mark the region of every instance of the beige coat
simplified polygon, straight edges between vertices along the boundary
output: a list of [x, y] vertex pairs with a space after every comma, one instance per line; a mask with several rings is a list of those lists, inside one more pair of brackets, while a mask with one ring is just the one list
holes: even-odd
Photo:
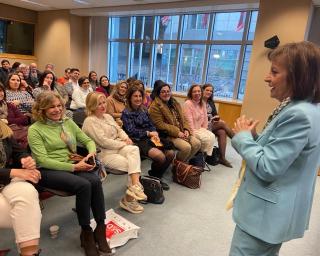
[[[154, 101], [151, 104], [149, 108], [149, 114], [152, 121], [157, 129], [158, 130], [165, 131], [167, 132], [169, 136], [177, 138], [180, 131], [180, 128], [177, 125], [174, 117], [168, 106], [158, 97], [156, 97]], [[182, 123], [184, 130], [188, 130], [191, 135], [192, 133], [189, 124], [183, 112], [180, 104], [173, 98], [172, 97], [173, 103], [176, 107], [181, 117]]]
[[83, 124], [82, 129], [87, 135], [95, 141], [97, 147], [101, 149], [101, 153], [102, 155], [110, 153], [117, 153], [119, 149], [127, 145], [125, 140], [129, 138], [127, 134], [120, 128], [111, 115], [105, 113], [102, 120], [94, 115], [93, 115], [86, 118]]

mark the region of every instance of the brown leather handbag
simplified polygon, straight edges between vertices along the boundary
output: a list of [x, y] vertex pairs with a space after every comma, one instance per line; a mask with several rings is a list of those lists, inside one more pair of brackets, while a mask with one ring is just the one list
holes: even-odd
[[196, 166], [190, 165], [183, 162], [175, 159], [173, 162], [173, 166], [172, 170], [173, 176], [173, 181], [177, 183], [185, 186], [192, 189], [200, 188], [201, 182], [201, 175], [203, 171], [203, 168]]

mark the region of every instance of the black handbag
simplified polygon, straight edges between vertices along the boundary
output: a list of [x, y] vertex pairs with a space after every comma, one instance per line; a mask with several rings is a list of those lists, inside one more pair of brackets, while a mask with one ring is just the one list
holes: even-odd
[[142, 185], [144, 189], [144, 192], [147, 196], [147, 200], [146, 202], [157, 204], [161, 204], [164, 202], [165, 198], [163, 194], [163, 189], [159, 179], [155, 177], [149, 176], [140, 176], [140, 182]]
[[207, 156], [205, 160], [207, 164], [214, 166], [219, 164], [220, 162], [220, 153], [219, 148], [215, 146], [213, 149], [212, 154], [211, 156]]

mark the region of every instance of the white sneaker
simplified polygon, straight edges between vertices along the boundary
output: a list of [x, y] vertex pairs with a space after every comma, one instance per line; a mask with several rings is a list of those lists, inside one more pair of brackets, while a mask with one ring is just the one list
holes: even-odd
[[141, 213], [145, 210], [144, 209], [137, 201], [138, 200], [133, 199], [133, 201], [127, 201], [126, 197], [123, 197], [120, 202], [120, 207], [128, 211], [129, 212], [136, 214]]
[[147, 196], [144, 193], [143, 186], [139, 183], [134, 185], [129, 186], [127, 190], [126, 189], [126, 194], [134, 198], [139, 201], [145, 201], [147, 200]]

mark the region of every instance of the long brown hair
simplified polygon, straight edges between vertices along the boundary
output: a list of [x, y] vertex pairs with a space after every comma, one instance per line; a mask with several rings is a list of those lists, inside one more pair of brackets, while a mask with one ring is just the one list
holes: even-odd
[[197, 84], [193, 84], [193, 86], [192, 84], [188, 91], [187, 96], [188, 99], [192, 100], [192, 92], [195, 87], [199, 87], [201, 92], [201, 97], [199, 105], [202, 106], [203, 104], [203, 99], [202, 101], [203, 93], [203, 92], [201, 88], [201, 85]]

